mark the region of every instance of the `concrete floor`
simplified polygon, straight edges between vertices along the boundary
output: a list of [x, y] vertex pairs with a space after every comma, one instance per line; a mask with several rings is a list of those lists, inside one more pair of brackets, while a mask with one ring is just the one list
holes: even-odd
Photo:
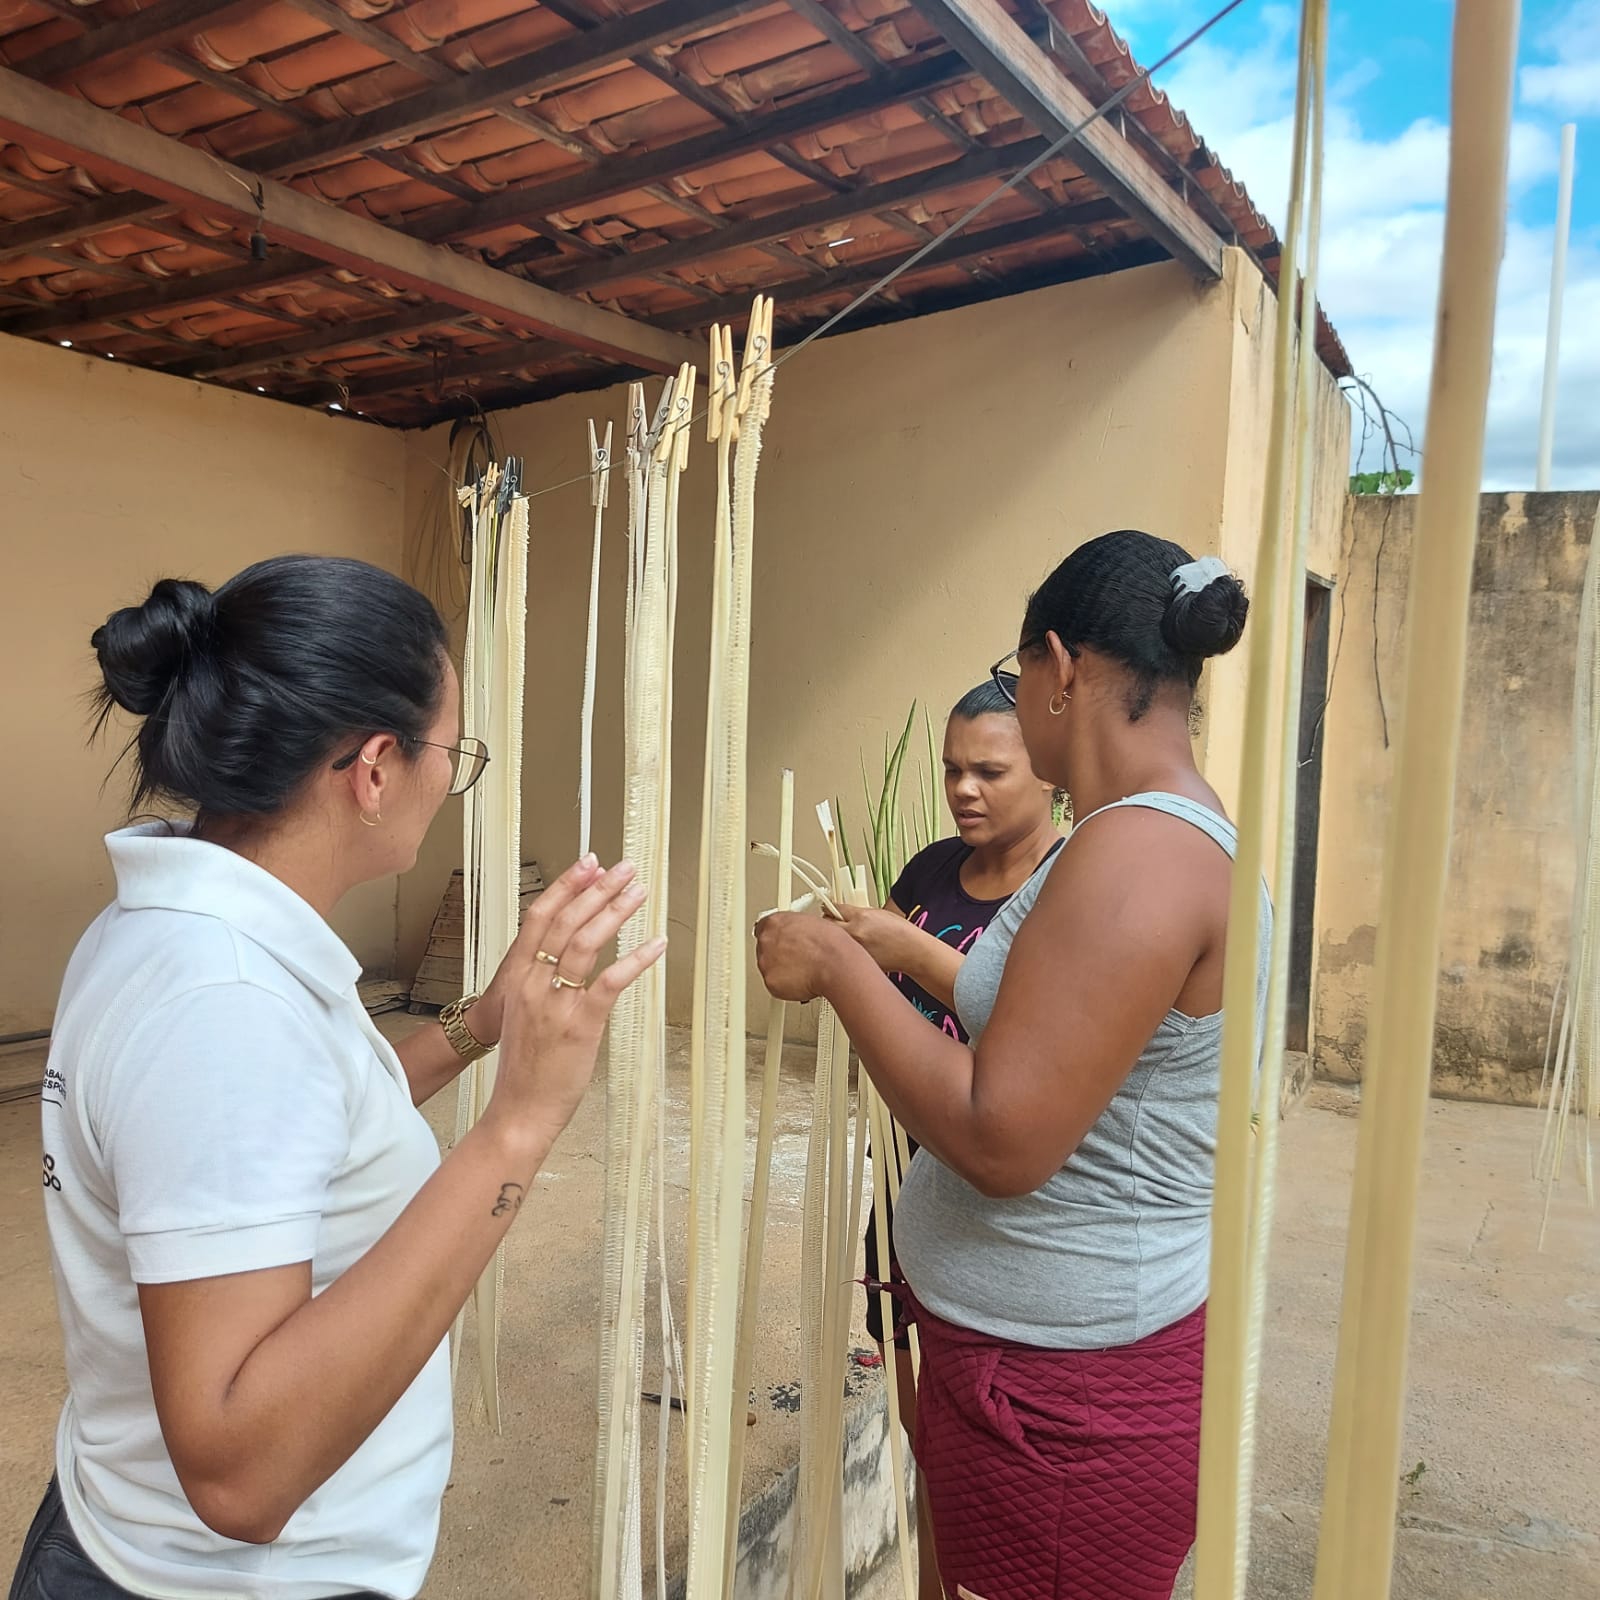
[[[1539, 1122], [1529, 1111], [1436, 1102], [1430, 1117], [1405, 1458], [1414, 1480], [1403, 1487], [1395, 1596], [1413, 1600], [1593, 1600], [1600, 1587], [1600, 1223], [1573, 1191], [1557, 1198], [1545, 1252], [1535, 1251], [1540, 1202], [1527, 1170]], [[505, 1431], [496, 1438], [463, 1406], [441, 1544], [425, 1600], [583, 1594], [588, 1556], [602, 1097], [594, 1094], [561, 1144], [512, 1237], [501, 1357]], [[1320, 1085], [1285, 1124], [1263, 1390], [1252, 1598], [1305, 1600], [1310, 1588], [1357, 1107], [1349, 1093]], [[0, 1523], [0, 1566], [8, 1571], [46, 1474], [62, 1379], [38, 1189], [37, 1100], [0, 1101]], [[747, 1432], [747, 1493], [758, 1493], [794, 1461], [799, 1197], [809, 1090], [799, 1071], [787, 1074], [776, 1159], [755, 1423]], [[0, 1057], [0, 1092], [32, 1070], [26, 1057]], [[672, 1271], [681, 1274], [681, 1228], [670, 1227]], [[853, 1366], [851, 1382], [867, 1396], [877, 1375]], [[667, 1564], [680, 1566], [681, 1528], [673, 1533]], [[871, 1586], [874, 1595], [897, 1589], [884, 1571]]]

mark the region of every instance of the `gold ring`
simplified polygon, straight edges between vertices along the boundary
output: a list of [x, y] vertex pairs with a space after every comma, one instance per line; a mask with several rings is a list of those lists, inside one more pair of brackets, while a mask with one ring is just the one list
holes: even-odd
[[587, 986], [583, 981], [569, 979], [558, 970], [553, 977], [551, 986], [557, 990], [566, 989], [582, 989]]
[[535, 961], [553, 966], [559, 966], [559, 958], [542, 949], [535, 951]]

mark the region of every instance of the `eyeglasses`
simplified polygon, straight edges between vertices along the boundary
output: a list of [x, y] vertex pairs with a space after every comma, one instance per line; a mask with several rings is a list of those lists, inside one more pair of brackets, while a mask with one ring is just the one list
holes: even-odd
[[[1012, 706], [1016, 706], [1020, 671], [1020, 650], [1013, 650], [1003, 657], [990, 668], [990, 675], [998, 690]], [[1007, 663], [1016, 662], [1016, 669], [1007, 669]]]
[[[401, 743], [408, 746], [421, 746], [446, 750], [456, 757], [452, 781], [447, 791], [449, 796], [459, 796], [468, 792], [480, 778], [490, 759], [486, 744], [476, 738], [464, 738], [458, 746], [441, 745], [435, 742], [399, 736]], [[342, 771], [352, 765], [361, 753], [359, 747], [333, 764], [333, 770]]]
[[[1017, 704], [1017, 695], [1020, 676], [1020, 651], [1034, 648], [1044, 642], [1038, 638], [1025, 640], [1014, 650], [1005, 655], [990, 668], [990, 675], [998, 690], [1013, 707]], [[1076, 659], [1080, 653], [1077, 647], [1067, 643], [1064, 647], [1070, 656]], [[1008, 668], [1008, 663], [1016, 662], [1015, 668]]]

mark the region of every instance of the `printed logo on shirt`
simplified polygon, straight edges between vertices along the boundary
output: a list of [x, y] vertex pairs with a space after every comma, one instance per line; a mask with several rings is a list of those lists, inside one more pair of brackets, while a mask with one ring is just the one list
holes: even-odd
[[[930, 929], [928, 909], [920, 903], [907, 914], [907, 920], [922, 931], [929, 932], [965, 957], [986, 928], [987, 923], [980, 923], [968, 930], [963, 923], [952, 923], [938, 930]], [[901, 972], [894, 976], [905, 986], [902, 991], [918, 1013], [949, 1037], [961, 1041], [962, 1034], [956, 1019], [944, 1005], [923, 998], [923, 991]]]
[[66, 1104], [66, 1077], [59, 1068], [47, 1065], [41, 1090], [41, 1101], [62, 1106]]
[[[941, 941], [952, 945], [963, 956], [969, 953], [971, 946], [984, 931], [986, 924], [980, 924], [967, 931], [961, 923], [953, 923], [933, 934]], [[908, 914], [907, 920], [922, 931], [928, 931], [928, 912], [920, 905]]]
[[42, 1186], [46, 1189], [53, 1189], [59, 1192], [63, 1186], [55, 1170], [55, 1158], [47, 1153], [43, 1157], [43, 1173]]

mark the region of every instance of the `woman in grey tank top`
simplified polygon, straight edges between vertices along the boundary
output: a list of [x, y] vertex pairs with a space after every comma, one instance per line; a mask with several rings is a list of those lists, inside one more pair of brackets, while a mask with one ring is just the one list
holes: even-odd
[[1243, 587], [1220, 562], [1136, 531], [1091, 540], [1062, 562], [1029, 601], [1017, 650], [994, 667], [995, 681], [1013, 701], [1035, 773], [1070, 790], [1079, 821], [1070, 840], [1016, 894], [968, 954], [954, 994], [969, 1045], [929, 1031], [865, 953], [835, 926], [799, 916], [771, 916], [758, 929], [758, 957], [772, 993], [797, 1001], [824, 995], [837, 1009], [881, 1093], [920, 1145], [895, 1214], [895, 1242], [922, 1335], [923, 1363], [915, 1455], [929, 1490], [943, 1581], [993, 1600], [1166, 1600], [1193, 1536], [1224, 960], [1234, 829], [1194, 764], [1188, 719], [1203, 662], [1239, 641], [1248, 608]]

